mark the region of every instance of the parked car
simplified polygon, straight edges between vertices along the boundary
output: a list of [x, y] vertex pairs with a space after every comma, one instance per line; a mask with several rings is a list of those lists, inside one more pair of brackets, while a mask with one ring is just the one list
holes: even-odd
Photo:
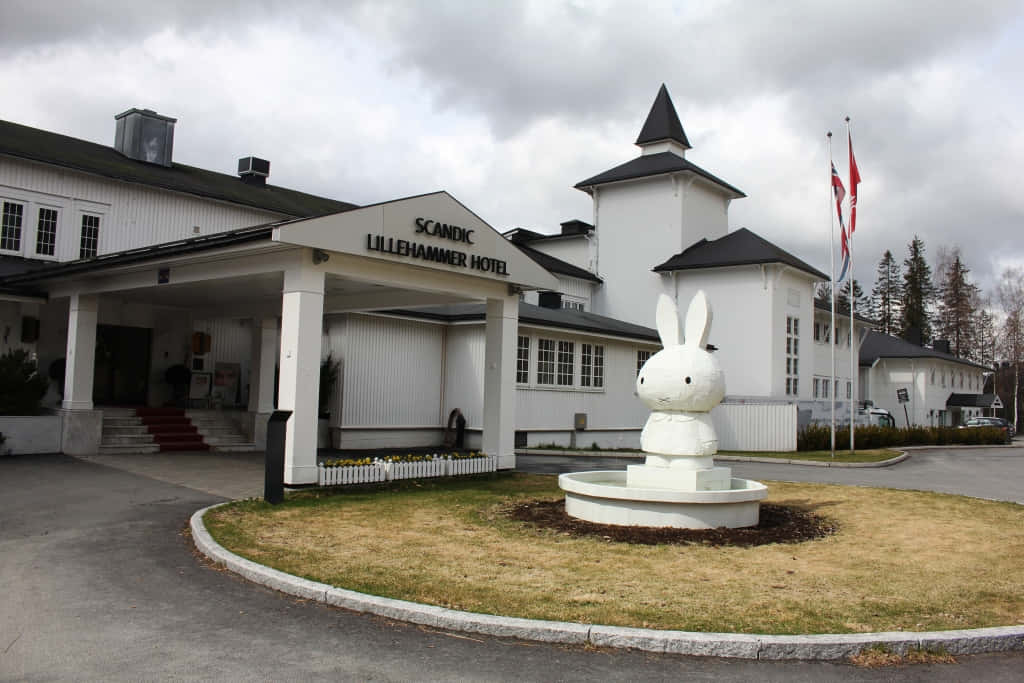
[[975, 417], [967, 420], [964, 424], [959, 426], [961, 429], [972, 428], [995, 428], [1003, 430], [1006, 437], [1006, 443], [1010, 442], [1015, 433], [1012, 425], [1002, 418], [990, 417]]
[[990, 418], [997, 421], [1008, 429], [1009, 435], [1012, 439], [1015, 435], [1015, 429], [1014, 424], [1003, 418], [994, 417], [996, 418]]

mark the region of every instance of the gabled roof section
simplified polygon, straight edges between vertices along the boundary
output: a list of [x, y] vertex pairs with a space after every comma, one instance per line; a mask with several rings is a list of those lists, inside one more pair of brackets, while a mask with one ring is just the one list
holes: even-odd
[[653, 268], [654, 272], [661, 272], [772, 263], [783, 263], [823, 280], [829, 280], [828, 276], [791, 254], [745, 228], [741, 228], [716, 240], [710, 241], [702, 239], [663, 263]]
[[603, 280], [591, 272], [538, 250], [532, 248], [521, 243], [517, 243], [513, 242], [520, 250], [532, 259], [539, 265], [550, 272], [574, 277], [602, 284]]
[[[656, 330], [592, 313], [567, 309], [553, 309], [538, 306], [519, 301], [519, 323], [527, 325], [531, 324], [570, 330], [575, 330], [618, 337], [623, 337], [661, 346]], [[484, 321], [486, 305], [469, 303], [411, 309], [396, 309], [381, 311], [381, 313], [422, 318], [447, 322]]]
[[642, 129], [635, 144], [641, 145], [667, 140], [678, 141], [686, 150], [691, 148], [666, 87], [662, 84]]
[[860, 348], [859, 357], [859, 364], [863, 366], [870, 366], [877, 360], [883, 358], [916, 359], [931, 359], [947, 361], [982, 370], [991, 371], [989, 367], [953, 355], [917, 345], [897, 337], [871, 330], [866, 336]]
[[0, 153], [24, 159], [89, 173], [113, 179], [237, 204], [295, 217], [311, 217], [349, 210], [356, 205], [270, 185], [258, 186], [246, 184], [238, 177], [176, 163], [169, 167], [133, 160], [117, 152], [114, 148], [6, 121], [0, 121]]
[[745, 193], [678, 155], [671, 152], [661, 152], [654, 154], [644, 155], [580, 182], [575, 185], [576, 188], [586, 191], [591, 187], [615, 182], [672, 173], [690, 172], [720, 187], [733, 198], [746, 197]]

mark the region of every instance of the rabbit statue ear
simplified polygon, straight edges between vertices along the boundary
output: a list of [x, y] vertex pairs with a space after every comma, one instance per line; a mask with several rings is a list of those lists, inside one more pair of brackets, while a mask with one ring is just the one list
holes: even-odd
[[694, 348], [701, 349], [705, 348], [708, 334], [711, 326], [712, 314], [704, 292], [700, 289], [691, 301], [687, 312], [685, 324], [685, 345]]
[[679, 345], [679, 319], [677, 306], [673, 300], [663, 292], [659, 297], [656, 310], [656, 324], [659, 336], [664, 348]]

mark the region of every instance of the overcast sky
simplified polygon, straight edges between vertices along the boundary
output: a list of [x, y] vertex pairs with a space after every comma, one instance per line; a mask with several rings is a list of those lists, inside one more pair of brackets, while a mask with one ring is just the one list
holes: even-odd
[[4, 0], [0, 3], [0, 118], [112, 145], [115, 114], [135, 106], [178, 118], [173, 155], [179, 162], [234, 174], [238, 157], [254, 155], [271, 160], [271, 183], [362, 204], [445, 188], [499, 230], [523, 227], [551, 233], [568, 218], [592, 219], [591, 200], [572, 185], [638, 155], [634, 142], [660, 84], [666, 83], [693, 148], [687, 158], [747, 193], [730, 208], [730, 228], [747, 227], [828, 272], [829, 190], [825, 131], [835, 131], [834, 158], [846, 182], [845, 115], [852, 118], [855, 151], [862, 177], [855, 251], [856, 276], [870, 287], [878, 260], [887, 247], [901, 261], [915, 232], [923, 238], [930, 258], [942, 247], [960, 246], [975, 281], [987, 288], [1005, 265], [1024, 265], [1024, 199], [1019, 175], [1024, 152], [1024, 8], [1020, 2], [801, 1], [695, 2], [388, 2], [175, 0], [171, 2]]

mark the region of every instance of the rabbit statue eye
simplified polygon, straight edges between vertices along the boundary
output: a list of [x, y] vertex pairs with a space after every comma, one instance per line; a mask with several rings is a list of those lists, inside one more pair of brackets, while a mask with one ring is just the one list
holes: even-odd
[[686, 384], [690, 384], [691, 382], [691, 378], [692, 377], [689, 376], [685, 377], [685, 382]]
[[642, 375], [640, 379], [640, 384], [644, 384], [644, 378]]

